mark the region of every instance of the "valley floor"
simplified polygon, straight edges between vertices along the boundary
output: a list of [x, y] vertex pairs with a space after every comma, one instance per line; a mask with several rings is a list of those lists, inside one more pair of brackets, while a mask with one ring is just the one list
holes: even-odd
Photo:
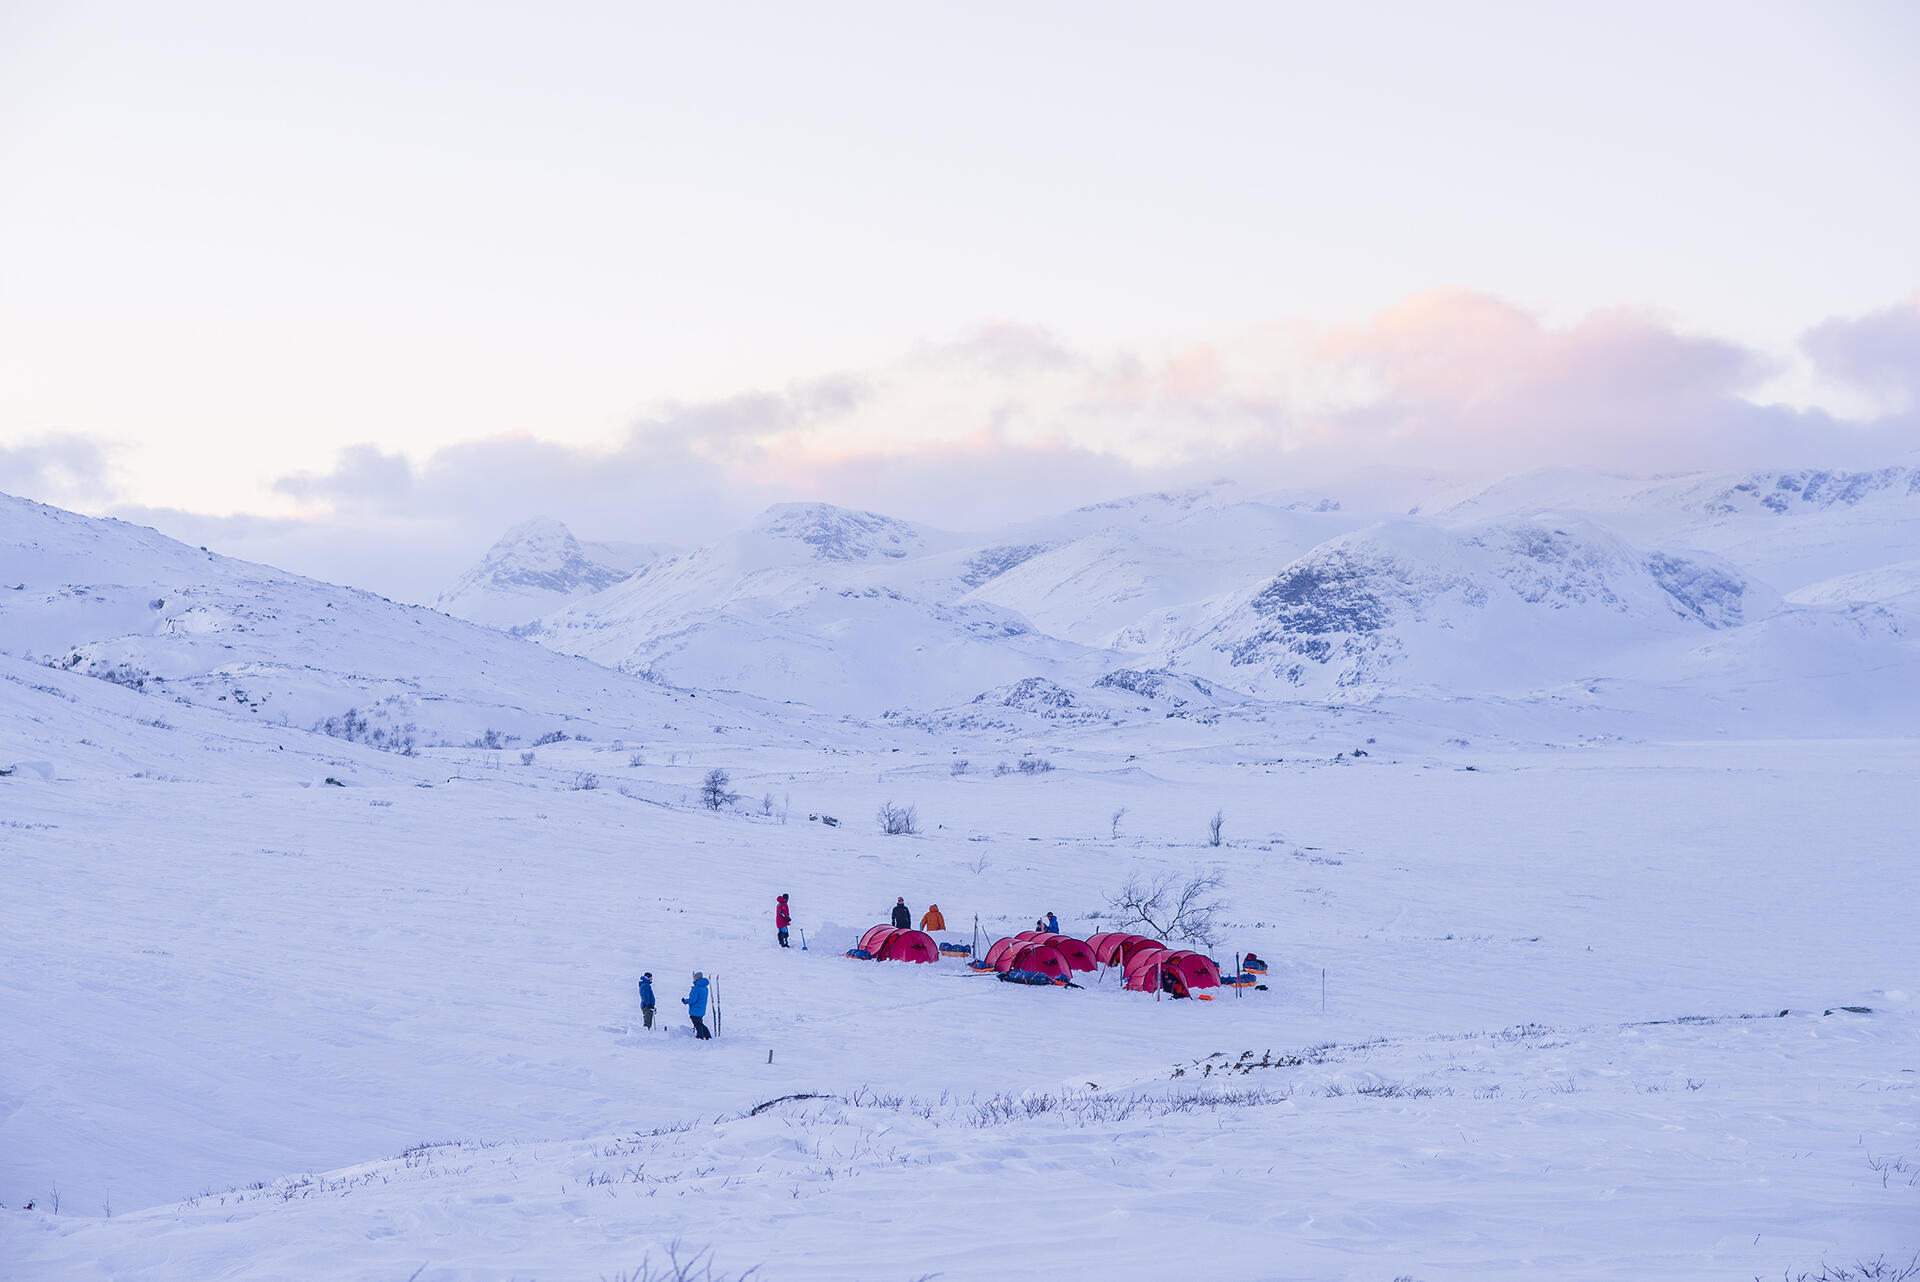
[[[1068, 1276], [1271, 1279], [1781, 1277], [1920, 1253], [1920, 958], [1909, 907], [1920, 895], [1910, 821], [1920, 742], [1718, 743], [1473, 751], [1380, 741], [1361, 759], [1288, 748], [1083, 740], [1042, 774], [950, 773], [956, 747], [649, 745], [646, 765], [591, 743], [542, 748], [537, 765], [452, 749], [405, 760], [298, 735], [236, 747], [184, 715], [165, 769], [134, 770], [157, 732], [104, 729], [46, 768], [6, 778], [0, 852], [9, 923], [0, 943], [0, 1272], [18, 1279], [599, 1279], [710, 1248], [716, 1275], [792, 1279], [1002, 1278], [1031, 1268]], [[1082, 935], [1130, 867], [1224, 874], [1227, 957], [1252, 948], [1275, 963], [1269, 990], [1175, 1004], [1114, 988], [1025, 990], [940, 966], [864, 964], [837, 955], [895, 899], [940, 903], [957, 939], [1012, 933], [1050, 909]], [[678, 1001], [694, 968], [718, 976], [724, 1036], [710, 1045], [687, 1037]], [[737, 814], [699, 809], [698, 778], [721, 763], [744, 798]], [[888, 839], [871, 820], [883, 800], [917, 805], [922, 834]], [[770, 909], [790, 891], [808, 950], [773, 945]], [[664, 1026], [639, 1030], [634, 978], [655, 973]], [[1214, 810], [1226, 815], [1224, 845], [1203, 843]]]

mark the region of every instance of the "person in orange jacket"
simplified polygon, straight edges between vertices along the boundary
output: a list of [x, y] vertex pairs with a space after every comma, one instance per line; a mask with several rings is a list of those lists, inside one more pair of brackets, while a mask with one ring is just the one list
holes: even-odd
[[927, 932], [942, 931], [946, 929], [946, 924], [937, 904], [930, 904], [928, 909], [923, 915], [920, 922], [920, 929]]

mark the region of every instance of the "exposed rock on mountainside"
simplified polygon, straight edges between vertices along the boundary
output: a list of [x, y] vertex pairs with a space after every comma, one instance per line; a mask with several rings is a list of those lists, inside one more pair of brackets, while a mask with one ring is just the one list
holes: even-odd
[[1763, 510], [1781, 515], [1854, 506], [1876, 495], [1897, 496], [1920, 496], [1920, 468], [1891, 467], [1870, 471], [1807, 470], [1788, 472], [1757, 473], [1732, 484], [1700, 505], [1706, 511], [1721, 516]]

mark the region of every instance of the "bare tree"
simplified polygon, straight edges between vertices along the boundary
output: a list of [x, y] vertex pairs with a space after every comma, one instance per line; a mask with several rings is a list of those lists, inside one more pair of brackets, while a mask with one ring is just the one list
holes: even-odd
[[738, 794], [728, 791], [730, 776], [728, 772], [717, 767], [710, 770], [703, 779], [700, 792], [702, 803], [711, 810], [717, 810], [731, 804], [738, 799]]
[[887, 835], [913, 835], [918, 832], [917, 817], [917, 807], [910, 805], [901, 808], [890, 800], [881, 805], [876, 817], [881, 830]]
[[1110, 838], [1117, 840], [1120, 822], [1127, 812], [1127, 808], [1121, 806], [1113, 812], [1110, 818]]
[[1208, 844], [1213, 847], [1219, 847], [1222, 843], [1222, 828], [1224, 821], [1224, 812], [1217, 810], [1209, 822], [1208, 829], [1209, 838]]
[[1178, 873], [1166, 872], [1149, 879], [1134, 870], [1118, 890], [1107, 897], [1119, 930], [1135, 930], [1163, 940], [1183, 939], [1200, 947], [1211, 947], [1218, 942], [1218, 919], [1226, 904], [1215, 896], [1225, 882], [1219, 871], [1197, 873], [1183, 881]]

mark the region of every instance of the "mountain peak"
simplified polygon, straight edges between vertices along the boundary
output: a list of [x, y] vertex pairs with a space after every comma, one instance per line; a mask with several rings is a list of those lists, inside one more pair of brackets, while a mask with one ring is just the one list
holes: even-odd
[[448, 613], [492, 626], [508, 626], [528, 622], [577, 598], [602, 591], [623, 580], [657, 554], [657, 550], [634, 545], [582, 543], [562, 522], [539, 515], [511, 527], [487, 552], [481, 561], [438, 597], [436, 607]]
[[921, 529], [903, 521], [876, 513], [847, 509], [824, 503], [783, 503], [767, 508], [754, 528], [762, 535], [795, 541], [808, 546], [816, 560], [851, 562], [878, 558], [901, 559], [924, 548], [926, 541]]

